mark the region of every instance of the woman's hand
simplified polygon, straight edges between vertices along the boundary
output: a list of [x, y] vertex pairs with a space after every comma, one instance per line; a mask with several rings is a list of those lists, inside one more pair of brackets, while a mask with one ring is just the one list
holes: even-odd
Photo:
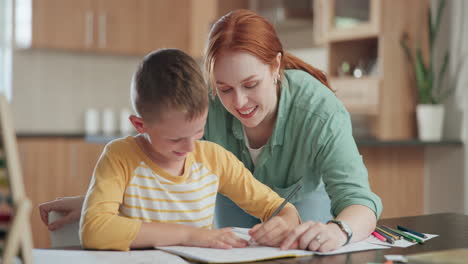
[[318, 222], [308, 221], [296, 227], [281, 244], [280, 248], [283, 250], [290, 249], [299, 249], [315, 251], [325, 252], [337, 249], [344, 245], [347, 239], [346, 235], [339, 227], [339, 226], [333, 223], [326, 224]]
[[[39, 207], [40, 215], [42, 220], [48, 227], [50, 231], [56, 230], [62, 228], [66, 224], [73, 222], [79, 219], [81, 214], [81, 210], [84, 200], [84, 196], [79, 196], [77, 197], [68, 197], [58, 198], [55, 200], [40, 204]], [[63, 217], [49, 224], [48, 221], [48, 216], [50, 211], [56, 211], [65, 215]]]
[[225, 249], [238, 248], [242, 248], [248, 246], [248, 241], [240, 238], [233, 233], [231, 228], [225, 228], [213, 230], [210, 230], [198, 228], [194, 230], [189, 234], [188, 239], [184, 244], [186, 246], [190, 246], [212, 248]]

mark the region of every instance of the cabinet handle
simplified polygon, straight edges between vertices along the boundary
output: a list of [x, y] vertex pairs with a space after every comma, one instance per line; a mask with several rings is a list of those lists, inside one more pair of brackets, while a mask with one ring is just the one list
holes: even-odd
[[107, 41], [106, 23], [107, 17], [106, 13], [102, 13], [104, 14], [99, 15], [99, 22], [98, 20], [99, 26], [99, 48], [105, 48], [106, 46]]
[[90, 47], [93, 43], [94, 35], [94, 16], [92, 11], [86, 11], [85, 14], [85, 43], [84, 43], [86, 47]]

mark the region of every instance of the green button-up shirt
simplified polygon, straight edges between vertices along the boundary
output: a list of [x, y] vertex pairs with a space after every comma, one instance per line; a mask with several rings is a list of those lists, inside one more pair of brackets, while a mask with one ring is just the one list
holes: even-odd
[[[322, 190], [322, 196], [328, 194], [331, 205], [323, 208], [330, 208], [331, 214], [335, 216], [348, 206], [356, 204], [367, 206], [379, 217], [382, 210], [382, 206], [380, 198], [370, 190], [367, 171], [352, 135], [352, 128], [349, 114], [343, 105], [329, 89], [308, 73], [298, 70], [286, 70], [283, 77], [276, 123], [273, 133], [264, 147], [258, 158], [256, 167], [253, 163], [246, 145], [241, 122], [224, 109], [218, 98], [211, 101], [205, 133], [205, 139], [219, 144], [235, 154], [253, 174], [260, 181], [270, 187], [284, 198], [297, 184], [302, 183], [304, 188], [291, 200], [294, 204]], [[324, 184], [326, 193], [322, 189]]]

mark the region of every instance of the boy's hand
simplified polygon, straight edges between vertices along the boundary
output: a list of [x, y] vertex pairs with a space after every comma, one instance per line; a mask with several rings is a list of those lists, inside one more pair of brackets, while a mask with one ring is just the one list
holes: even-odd
[[225, 228], [214, 230], [210, 230], [197, 228], [192, 231], [189, 236], [187, 241], [184, 244], [184, 246], [189, 246], [202, 247], [223, 249], [240, 248], [248, 246], [248, 241], [244, 240], [240, 238], [231, 231], [231, 228]]

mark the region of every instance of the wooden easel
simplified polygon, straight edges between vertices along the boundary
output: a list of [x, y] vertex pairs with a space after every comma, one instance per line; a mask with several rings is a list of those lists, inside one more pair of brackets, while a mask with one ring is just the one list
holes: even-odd
[[13, 263], [15, 257], [21, 252], [22, 260], [24, 264], [32, 264], [32, 237], [30, 221], [31, 205], [30, 200], [26, 198], [24, 187], [21, 168], [19, 160], [16, 137], [9, 105], [4, 95], [0, 93], [0, 131], [2, 143], [4, 149], [6, 160], [6, 165], [8, 176], [9, 186], [13, 201], [14, 215], [6, 240], [5, 248], [2, 258], [2, 263], [7, 264]]

